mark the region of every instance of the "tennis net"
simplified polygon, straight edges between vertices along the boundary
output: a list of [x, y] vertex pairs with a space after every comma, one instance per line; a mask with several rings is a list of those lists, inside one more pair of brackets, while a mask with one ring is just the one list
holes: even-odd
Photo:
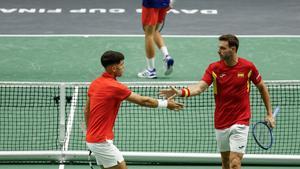
[[[86, 151], [85, 138], [81, 126], [84, 121], [83, 111], [87, 97], [88, 83], [34, 83], [0, 82], [0, 151], [35, 151]], [[142, 107], [126, 101], [122, 103], [114, 130], [115, 134], [114, 142], [119, 149], [124, 152], [155, 152], [178, 153], [217, 153], [213, 121], [214, 115], [214, 99], [211, 87], [209, 90], [196, 97], [187, 98], [176, 98], [177, 101], [184, 103], [186, 107], [182, 110], [178, 112], [165, 109], [153, 109]], [[300, 155], [300, 111], [300, 81], [267, 81], [273, 107], [280, 106], [281, 111], [277, 118], [277, 126], [274, 130], [275, 143], [271, 149], [266, 151], [258, 147], [250, 133], [248, 138], [247, 154], [297, 155]], [[131, 90], [139, 94], [158, 98], [158, 94], [159, 90], [167, 88], [171, 85], [179, 88], [196, 82], [182, 82], [148, 83], [127, 83]], [[263, 120], [266, 113], [265, 108], [258, 91], [253, 85], [251, 91], [252, 124], [257, 121]]]

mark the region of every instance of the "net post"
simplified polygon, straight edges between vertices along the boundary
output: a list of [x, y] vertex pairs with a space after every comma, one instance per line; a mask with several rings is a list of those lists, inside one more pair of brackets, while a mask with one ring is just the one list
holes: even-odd
[[59, 110], [60, 116], [59, 131], [60, 131], [59, 137], [59, 141], [62, 148], [63, 148], [65, 140], [65, 111], [66, 99], [65, 101], [66, 95], [66, 87], [65, 83], [61, 83], [60, 86], [60, 106]]

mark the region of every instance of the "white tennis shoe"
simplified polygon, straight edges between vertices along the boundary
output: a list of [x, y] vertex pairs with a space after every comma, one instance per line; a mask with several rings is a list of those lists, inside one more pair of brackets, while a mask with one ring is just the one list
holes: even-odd
[[157, 78], [156, 71], [156, 69], [151, 70], [147, 69], [145, 69], [145, 70], [137, 74], [137, 76], [141, 78], [145, 78], [152, 79]]
[[164, 74], [166, 75], [170, 75], [173, 71], [174, 60], [171, 56], [167, 55], [164, 60], [165, 71]]

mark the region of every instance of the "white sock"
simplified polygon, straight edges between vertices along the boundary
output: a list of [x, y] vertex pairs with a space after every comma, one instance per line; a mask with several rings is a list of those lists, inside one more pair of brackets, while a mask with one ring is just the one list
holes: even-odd
[[161, 51], [164, 57], [168, 56], [169, 54], [168, 50], [166, 46], [164, 46], [160, 48]]
[[154, 57], [150, 59], [148, 58], [146, 58], [147, 62], [148, 70], [153, 70], [155, 67], [155, 57]]

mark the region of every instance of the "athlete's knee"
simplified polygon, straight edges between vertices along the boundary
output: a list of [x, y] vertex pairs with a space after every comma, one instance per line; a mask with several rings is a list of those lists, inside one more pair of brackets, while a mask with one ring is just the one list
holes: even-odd
[[120, 168], [121, 169], [128, 169], [125, 161], [123, 161], [119, 163], [118, 161], [118, 164]]
[[241, 165], [241, 161], [240, 157], [236, 156], [230, 159], [230, 169], [240, 169]]
[[155, 26], [145, 26], [144, 28], [144, 32], [146, 36], [153, 36], [155, 33]]
[[111, 167], [105, 168], [102, 169], [127, 169], [126, 163], [124, 162], [120, 162], [122, 163], [118, 162], [117, 165]]

